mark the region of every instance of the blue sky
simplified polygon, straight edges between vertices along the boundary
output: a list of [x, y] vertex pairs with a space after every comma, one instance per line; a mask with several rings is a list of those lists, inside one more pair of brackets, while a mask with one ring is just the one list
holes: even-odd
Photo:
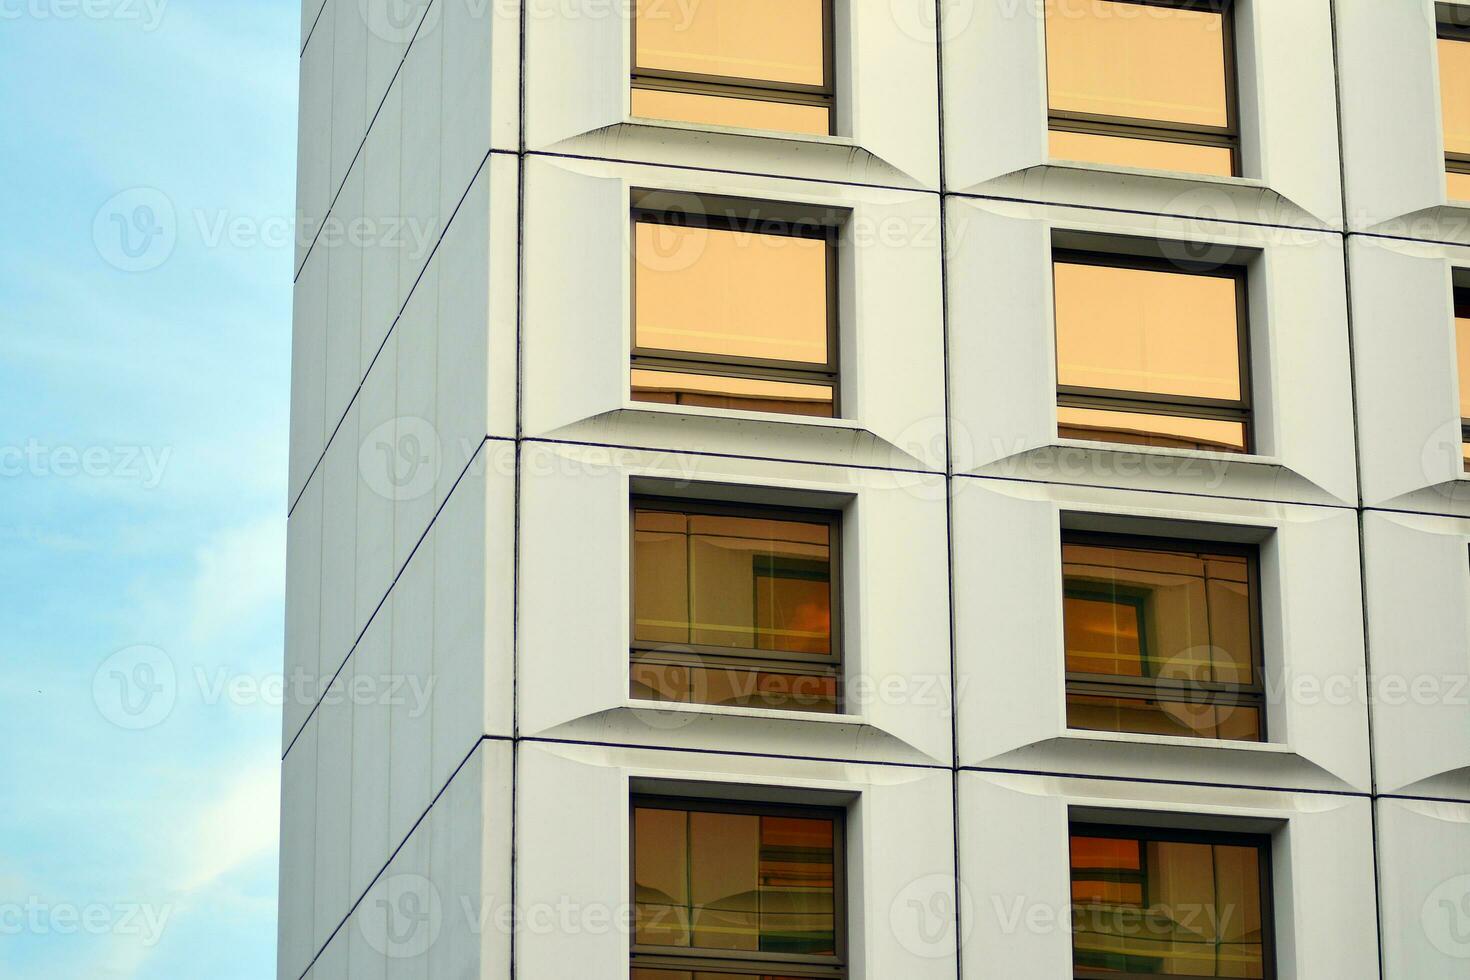
[[299, 4], [285, 0], [0, 0], [0, 508], [0, 975], [10, 978], [265, 977], [274, 973], [279, 703], [271, 684], [281, 666], [291, 275], [288, 222], [293, 206]]

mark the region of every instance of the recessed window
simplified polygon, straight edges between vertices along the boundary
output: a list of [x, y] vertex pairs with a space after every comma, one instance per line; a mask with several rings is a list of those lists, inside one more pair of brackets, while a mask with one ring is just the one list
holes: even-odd
[[1449, 199], [1470, 202], [1470, 26], [1441, 24], [1438, 41], [1438, 53]]
[[1247, 365], [1246, 282], [1244, 268], [1230, 266], [1197, 268], [1161, 260], [1057, 251], [1054, 261], [1059, 433], [1063, 438], [1241, 453], [1251, 451], [1251, 413]]
[[778, 220], [761, 220], [756, 216], [720, 217], [634, 212], [634, 331], [632, 357], [632, 397], [635, 401], [711, 408], [829, 417], [836, 415], [838, 399], [836, 230], [832, 227]]
[[1074, 972], [1079, 980], [1156, 977], [1274, 978], [1269, 837], [1251, 835], [1195, 833], [1073, 824], [1070, 839]]
[[693, 4], [654, 0], [638, 0], [633, 41], [632, 111], [635, 116], [701, 124], [824, 135], [833, 133], [832, 0], [701, 0]]
[[1047, 68], [1050, 123], [1050, 154], [1053, 158], [1126, 167], [1227, 176], [1239, 175], [1239, 130], [1236, 118], [1232, 11], [1226, 0], [1048, 0], [1046, 7]]
[[776, 510], [640, 498], [633, 502], [633, 618], [631, 696], [638, 699], [825, 712], [839, 711], [840, 646], [838, 552], [841, 519], [836, 512]]
[[632, 801], [632, 857], [635, 922], [631, 980], [780, 980], [811, 977], [844, 978], [844, 813], [835, 809], [636, 797]]
[[1064, 635], [1068, 726], [1077, 729], [1247, 741], [1265, 740], [1265, 722], [1258, 589], [1257, 556], [1253, 548], [1139, 537], [1066, 533], [1062, 545]]
[[1456, 288], [1454, 292], [1454, 307], [1460, 399], [1462, 442], [1462, 456], [1466, 470], [1470, 472], [1470, 288]]

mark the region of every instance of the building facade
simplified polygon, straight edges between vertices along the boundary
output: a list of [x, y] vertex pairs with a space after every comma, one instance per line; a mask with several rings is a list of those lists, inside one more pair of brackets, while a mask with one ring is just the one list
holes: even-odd
[[1470, 1], [1409, 0], [305, 0], [291, 422], [279, 977], [689, 980], [1179, 976], [1417, 980], [1470, 977]]

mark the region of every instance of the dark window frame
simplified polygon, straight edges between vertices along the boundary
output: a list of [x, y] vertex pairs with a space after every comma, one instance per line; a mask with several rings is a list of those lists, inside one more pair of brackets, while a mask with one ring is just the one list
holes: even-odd
[[[760, 218], [760, 202], [750, 202], [747, 214], [731, 209], [722, 214], [687, 212], [674, 213], [638, 207], [631, 210], [633, 256], [630, 289], [632, 333], [629, 370], [646, 370], [754, 380], [830, 386], [832, 391], [832, 418], [842, 417], [839, 288], [839, 226], [815, 222]], [[637, 224], [649, 223], [825, 241], [826, 249], [827, 363], [822, 363], [743, 357], [646, 347], [637, 344], [638, 262], [636, 252]]]
[[1156, 394], [1125, 389], [1092, 388], [1061, 384], [1059, 357], [1056, 365], [1058, 407], [1136, 413], [1198, 419], [1238, 422], [1243, 425], [1245, 445], [1242, 454], [1256, 453], [1255, 423], [1252, 392], [1251, 351], [1248, 269], [1242, 265], [1199, 263], [1155, 257], [1060, 248], [1052, 248], [1052, 267], [1054, 343], [1060, 348], [1060, 324], [1056, 321], [1056, 264], [1081, 264], [1110, 268], [1154, 271], [1232, 279], [1236, 284], [1236, 334], [1241, 398], [1235, 400]]
[[[630, 670], [636, 664], [782, 673], [834, 679], [836, 699], [834, 713], [845, 713], [845, 670], [843, 612], [842, 537], [843, 511], [760, 504], [747, 504], [634, 494], [630, 499], [629, 512], [630, 570], [629, 611]], [[829, 528], [829, 604], [831, 611], [830, 656], [688, 643], [657, 643], [637, 640], [635, 518], [639, 511], [791, 521], [810, 524], [825, 523]]]
[[[1048, 127], [1053, 131], [1225, 148], [1231, 152], [1231, 177], [1242, 177], [1241, 131], [1239, 101], [1239, 77], [1234, 0], [1109, 0], [1137, 5], [1217, 12], [1222, 15], [1223, 47], [1226, 90], [1226, 126], [1216, 127], [1132, 117], [1053, 109], [1047, 97]], [[1044, 49], [1044, 59], [1050, 54]]]
[[[1120, 549], [1243, 557], [1246, 561], [1252, 672], [1255, 683], [1245, 685], [1211, 681], [1180, 681], [1143, 677], [1131, 680], [1117, 675], [1065, 671], [1065, 695], [1073, 694], [1232, 707], [1250, 707], [1257, 710], [1259, 743], [1270, 742], [1265, 681], [1265, 665], [1258, 546], [1174, 537], [1069, 530], [1063, 528], [1059, 553], [1063, 568], [1063, 599], [1073, 594], [1065, 582], [1065, 546], [1070, 544]], [[1146, 642], [1140, 629], [1140, 650], [1146, 651]], [[1240, 740], [1215, 738], [1210, 741], [1228, 742]], [[1140, 614], [1140, 628], [1146, 622]]]
[[[1262, 957], [1264, 980], [1276, 980], [1278, 973], [1276, 958], [1276, 927], [1274, 901], [1273, 843], [1270, 834], [1206, 831], [1079, 821], [1071, 821], [1069, 825], [1068, 845], [1069, 857], [1069, 884], [1071, 880], [1070, 842], [1073, 837], [1088, 837], [1137, 841], [1141, 843], [1160, 842], [1255, 848], [1259, 856], [1258, 879], [1261, 891]], [[1189, 976], [1182, 974], [1142, 974], [1079, 968], [1076, 964], [1074, 927], [1073, 972], [1075, 980], [1158, 980], [1162, 978]]]
[[689, 971], [763, 975], [776, 974], [844, 980], [848, 975], [848, 909], [846, 811], [843, 807], [796, 804], [753, 802], [739, 800], [635, 793], [630, 796], [628, 839], [630, 908], [637, 908], [636, 881], [637, 864], [635, 811], [639, 809], [651, 809], [833, 820], [833, 876], [834, 956], [770, 953], [688, 947], [639, 946], [635, 934], [630, 934], [630, 969]]
[[837, 134], [835, 26], [834, 0], [822, 0], [823, 25], [823, 84], [807, 85], [744, 77], [644, 68], [638, 65], [638, 17], [635, 8], [630, 27], [631, 90], [640, 89], [764, 102], [823, 107], [828, 110], [828, 136]]
[[[1470, 44], [1470, 25], [1460, 25], [1446, 22], [1442, 19], [1437, 22], [1437, 39], [1450, 40]], [[1451, 153], [1446, 146], [1445, 153], [1446, 171], [1461, 174], [1470, 174], [1470, 153]], [[1466, 99], [1470, 100], [1469, 94]]]
[[[1452, 286], [1452, 320], [1460, 320], [1460, 312], [1463, 308], [1470, 316], [1470, 285], [1465, 286], [1456, 285]], [[1462, 446], [1470, 442], [1470, 418], [1462, 416], [1460, 420], [1462, 440]], [[1456, 377], [1459, 387], [1462, 391], [1470, 382], [1470, 377]], [[1456, 327], [1456, 350], [1458, 362], [1458, 331]]]

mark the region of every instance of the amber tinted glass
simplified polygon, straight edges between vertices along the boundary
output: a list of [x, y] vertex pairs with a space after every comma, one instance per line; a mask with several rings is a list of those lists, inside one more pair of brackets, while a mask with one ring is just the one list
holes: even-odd
[[1268, 975], [1266, 936], [1268, 927], [1262, 895], [1262, 847], [1254, 846], [1097, 837], [1074, 833], [1071, 839], [1074, 963], [1079, 977], [1105, 976], [1115, 973], [1158, 976], [1262, 978]]
[[1050, 154], [1053, 159], [1102, 164], [1108, 166], [1227, 176], [1235, 174], [1234, 153], [1230, 147], [1055, 130], [1050, 133]]
[[635, 226], [635, 345], [644, 349], [776, 361], [823, 366], [829, 361], [828, 244], [824, 239], [640, 221]]
[[635, 401], [663, 404], [694, 406], [730, 410], [761, 411], [831, 418], [834, 413], [834, 386], [679, 372], [658, 371], [634, 368], [632, 375], [632, 396]]
[[1054, 264], [1059, 384], [1067, 386], [1227, 400], [1238, 400], [1242, 394], [1236, 279], [1228, 277], [1058, 261]]
[[694, 4], [678, 4], [660, 0], [637, 0], [636, 68], [742, 81], [811, 86], [821, 86], [825, 80], [824, 0], [702, 0]]
[[832, 655], [831, 524], [787, 520], [641, 510], [635, 513], [634, 555], [635, 641], [665, 644], [693, 644], [721, 648], [824, 655]]
[[1071, 729], [1242, 741], [1261, 741], [1263, 736], [1260, 709], [1247, 705], [1175, 700], [1163, 698], [1130, 698], [1107, 695], [1070, 693], [1067, 698], [1067, 725]]
[[632, 94], [632, 111], [634, 116], [699, 124], [822, 135], [831, 133], [831, 110], [827, 106], [645, 88], [636, 88]]
[[1228, 126], [1226, 54], [1223, 15], [1214, 11], [1109, 0], [1048, 0], [1046, 25], [1049, 104], [1051, 109], [1175, 124], [1218, 127]]
[[636, 699], [795, 711], [834, 713], [839, 711], [838, 681], [834, 673], [800, 673], [678, 663], [659, 663], [640, 659], [632, 664], [630, 696]]
[[831, 818], [786, 816], [634, 807], [634, 858], [635, 944], [646, 947], [828, 956], [836, 954], [835, 823]]
[[1059, 435], [1064, 438], [1110, 442], [1155, 447], [1195, 449], [1225, 452], [1244, 452], [1248, 451], [1247, 426], [1236, 421], [1064, 407], [1058, 407]]
[[1470, 155], [1470, 40], [1439, 38], [1438, 49], [1446, 152], [1452, 154]]
[[[1462, 424], [1470, 420], [1470, 289], [1456, 289], [1454, 294], [1455, 320], [1457, 348], [1458, 371], [1460, 391], [1460, 409]], [[1470, 441], [1462, 443], [1462, 456], [1466, 470], [1470, 470]]]
[[639, 969], [635, 967], [631, 972], [631, 980], [809, 980], [809, 978], [793, 977], [784, 975], [762, 974], [692, 971]]

